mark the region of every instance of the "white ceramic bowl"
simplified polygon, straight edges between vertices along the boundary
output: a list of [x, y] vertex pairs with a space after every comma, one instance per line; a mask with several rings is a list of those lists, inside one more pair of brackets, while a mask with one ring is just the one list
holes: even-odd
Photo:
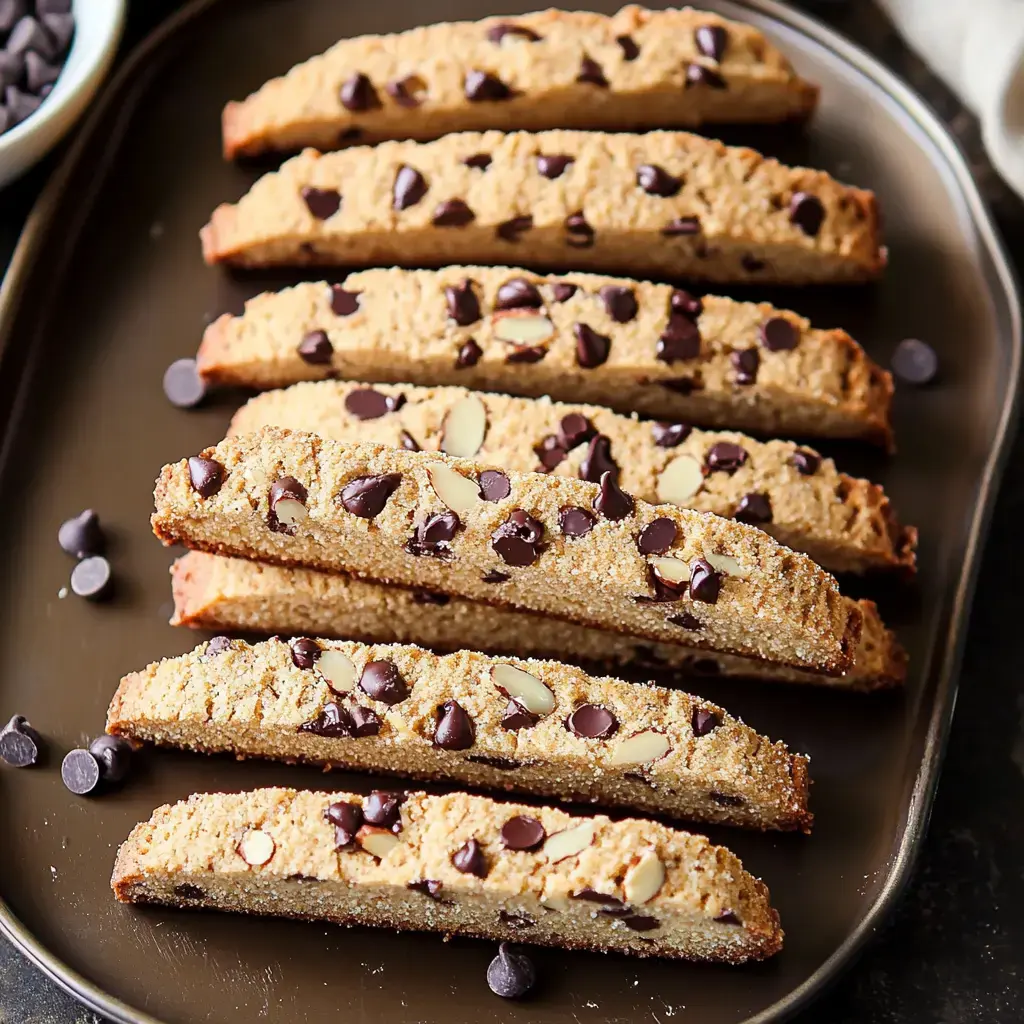
[[75, 34], [66, 62], [52, 91], [35, 113], [17, 126], [0, 136], [0, 186], [5, 185], [33, 165], [54, 146], [79, 118], [96, 92], [114, 56], [122, 30], [127, 0], [73, 0], [72, 10], [76, 20]]

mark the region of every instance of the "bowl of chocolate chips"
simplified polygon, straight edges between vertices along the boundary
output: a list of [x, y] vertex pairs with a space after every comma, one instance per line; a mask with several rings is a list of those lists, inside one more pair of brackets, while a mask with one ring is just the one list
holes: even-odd
[[119, 40], [125, 13], [125, 0], [0, 0], [0, 186], [8, 183], [40, 159], [66, 133], [87, 108], [110, 65]]

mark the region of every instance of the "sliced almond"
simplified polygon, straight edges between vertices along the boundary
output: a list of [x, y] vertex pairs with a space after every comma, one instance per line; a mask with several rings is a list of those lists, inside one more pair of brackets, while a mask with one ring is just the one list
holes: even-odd
[[346, 693], [353, 689], [355, 684], [356, 672], [355, 666], [351, 659], [341, 651], [324, 649], [316, 662], [316, 667], [319, 672], [327, 681], [331, 689], [337, 693]]
[[638, 905], [646, 903], [658, 893], [666, 878], [664, 866], [654, 850], [648, 850], [626, 874], [623, 884], [625, 896], [631, 904]]
[[676, 587], [689, 581], [691, 573], [688, 563], [678, 558], [670, 556], [659, 556], [650, 558], [650, 564], [656, 576], [665, 582]]
[[722, 554], [713, 554], [705, 553], [705, 559], [715, 570], [725, 575], [740, 578], [747, 578], [748, 572], [742, 568], [736, 559], [730, 556]]
[[527, 711], [538, 716], [550, 715], [554, 708], [555, 701], [553, 692], [537, 677], [514, 666], [507, 664], [497, 664], [492, 667], [491, 672], [492, 679], [499, 691], [505, 696], [510, 698]]
[[274, 504], [274, 513], [279, 523], [286, 527], [293, 527], [304, 521], [308, 515], [308, 510], [302, 502], [293, 498], [283, 497]]
[[472, 458], [478, 453], [483, 443], [487, 427], [487, 417], [485, 405], [477, 395], [471, 394], [458, 401], [449, 411], [445, 418], [440, 448], [444, 453], [461, 458]]
[[549, 863], [555, 863], [580, 853], [592, 844], [596, 827], [596, 823], [589, 821], [574, 827], [550, 835], [544, 845], [543, 850]]
[[541, 904], [547, 909], [559, 912], [563, 912], [568, 910], [570, 906], [569, 898], [561, 893], [543, 894], [540, 898]]
[[237, 847], [237, 851], [244, 861], [251, 866], [260, 866], [266, 864], [273, 857], [276, 847], [275, 843], [270, 834], [260, 829], [250, 829], [242, 837]]
[[672, 748], [669, 741], [664, 734], [653, 730], [646, 730], [625, 739], [616, 745], [612, 752], [610, 760], [611, 765], [644, 764], [663, 758]]
[[656, 486], [659, 501], [684, 506], [697, 494], [704, 482], [704, 478], [701, 465], [697, 460], [686, 454], [674, 459], [667, 465], [658, 478]]
[[427, 473], [432, 487], [439, 499], [454, 512], [461, 513], [467, 511], [481, 501], [478, 484], [440, 462], [427, 467]]
[[555, 328], [551, 320], [536, 311], [519, 309], [497, 312], [492, 319], [494, 335], [497, 339], [519, 346], [534, 346], [546, 344], [554, 338]]
[[400, 840], [395, 834], [386, 829], [373, 826], [362, 825], [356, 835], [356, 839], [359, 845], [370, 854], [379, 859], [383, 859], [399, 844]]

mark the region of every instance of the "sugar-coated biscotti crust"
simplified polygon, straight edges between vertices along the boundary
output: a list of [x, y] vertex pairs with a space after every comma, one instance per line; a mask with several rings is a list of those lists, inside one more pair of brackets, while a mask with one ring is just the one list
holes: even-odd
[[[323, 817], [329, 806], [349, 803], [376, 818], [368, 798], [349, 793], [266, 789], [237, 794], [197, 794], [182, 802], [157, 808], [149, 820], [136, 826], [118, 851], [111, 884], [116, 898], [125, 903], [155, 903], [407, 930], [423, 930], [562, 947], [736, 963], [772, 956], [781, 949], [783, 934], [766, 886], [747, 872], [734, 854], [708, 840], [646, 820], [572, 816], [559, 809], [503, 803], [458, 792], [442, 796], [408, 793], [400, 807], [401, 830], [386, 840], [376, 828], [364, 833], [384, 856], [378, 859], [358, 840], [339, 849], [335, 825]], [[538, 821], [545, 837], [537, 850], [507, 849], [502, 842], [502, 827], [515, 815]], [[479, 876], [457, 870], [451, 858], [473, 839], [480, 846]], [[641, 904], [663, 874], [660, 888]], [[552, 860], [574, 846], [580, 852]]]
[[[845, 331], [814, 329], [804, 317], [768, 306], [709, 295], [701, 298], [700, 312], [687, 317], [696, 327], [697, 349], [690, 357], [667, 362], [659, 357], [659, 339], [682, 316], [672, 308], [680, 293], [668, 285], [573, 272], [554, 276], [501, 267], [453, 266], [436, 270], [373, 269], [349, 274], [342, 291], [353, 299], [333, 309], [334, 289], [325, 283], [305, 283], [250, 299], [242, 316], [223, 315], [207, 327], [196, 360], [206, 382], [264, 389], [333, 376], [356, 380], [458, 386], [567, 401], [580, 401], [658, 417], [776, 436], [858, 438], [890, 447], [893, 380]], [[518, 317], [546, 318], [554, 333], [542, 344], [532, 343], [542, 358], [519, 360], [520, 347], [501, 339], [509, 313], [499, 308], [498, 292], [513, 281], [524, 281], [538, 290], [542, 307], [519, 311]], [[582, 324], [609, 340], [607, 360], [598, 365], [580, 366], [576, 334]], [[612, 317], [601, 295], [622, 288], [636, 301], [636, 314], [626, 323]], [[792, 327], [794, 347], [769, 349], [764, 342], [764, 326], [779, 319]], [[760, 361], [753, 381], [739, 383], [735, 360], [752, 349]], [[327, 335], [328, 348], [306, 360], [298, 352], [306, 337], [319, 338], [318, 331]], [[449, 297], [467, 293], [477, 304], [455, 322]]]
[[886, 629], [873, 602], [857, 601], [863, 627], [851, 669], [841, 676], [829, 676], [746, 658], [628, 637], [524, 611], [502, 608], [429, 592], [378, 584], [339, 574], [270, 565], [190, 551], [173, 563], [171, 570], [174, 605], [172, 624], [223, 632], [261, 632], [269, 634], [346, 637], [379, 643], [412, 643], [444, 652], [467, 648], [522, 657], [556, 658], [590, 666], [644, 666], [658, 670], [659, 683], [688, 688], [711, 676], [821, 686], [864, 692], [904, 685], [907, 657], [892, 632]]
[[[560, 800], [624, 807], [679, 819], [770, 829], [809, 831], [807, 759], [766, 738], [711, 703], [677, 690], [588, 675], [578, 668], [556, 662], [493, 657], [466, 650], [443, 656], [409, 645], [375, 645], [304, 638], [303, 649], [314, 653], [297, 659], [288, 641], [275, 638], [253, 645], [236, 640], [227, 646], [203, 644], [187, 655], [162, 660], [123, 678], [107, 712], [108, 732], [165, 746], [309, 763], [544, 796]], [[384, 663], [401, 678], [400, 691], [378, 700], [360, 682], [371, 663], [377, 672]], [[366, 736], [327, 722], [326, 716], [346, 718], [353, 707], [368, 710], [375, 716]], [[527, 675], [524, 697], [502, 688], [497, 673], [510, 665]], [[454, 739], [444, 740], [443, 712], [454, 701]], [[602, 720], [574, 730], [576, 717], [596, 714]]]
[[[203, 498], [193, 487], [188, 460], [164, 467], [156, 485], [153, 529], [165, 543], [260, 561], [334, 571], [542, 612], [588, 625], [671, 643], [679, 642], [837, 674], [849, 668], [860, 633], [860, 615], [841, 596], [834, 580], [805, 556], [790, 551], [756, 528], [668, 505], [651, 506], [618, 492], [609, 472], [598, 485], [562, 477], [494, 471], [492, 501], [481, 498], [479, 474], [489, 472], [484, 465], [435, 453], [410, 452], [376, 445], [344, 445], [309, 434], [267, 428], [257, 434], [226, 439], [201, 455], [221, 468], [217, 491]], [[291, 480], [307, 493], [302, 504], [289, 500], [287, 512], [303, 515], [291, 534], [271, 529], [270, 488], [292, 487]], [[651, 563], [638, 547], [639, 534], [656, 522], [675, 538]], [[570, 530], [565, 515], [583, 528]]]
[[[612, 16], [586, 12], [547, 10], [528, 14], [431, 25], [398, 34], [348, 38], [267, 83], [243, 101], [228, 103], [222, 116], [226, 158], [312, 146], [325, 151], [357, 141], [368, 144], [390, 139], [432, 139], [451, 132], [488, 129], [602, 128], [611, 130], [690, 126], [708, 123], [801, 121], [815, 109], [818, 87], [800, 79], [782, 54], [755, 28], [694, 9], [651, 11], [631, 4]], [[480, 71], [496, 76], [511, 92], [507, 98], [493, 102], [467, 99], [467, 76]], [[706, 34], [723, 32], [719, 49]], [[591, 81], [578, 80], [588, 70]]]
[[[619, 483], [626, 491], [651, 503], [664, 502], [752, 522], [787, 546], [807, 554], [830, 572], [862, 573], [874, 570], [914, 571], [916, 530], [901, 527], [881, 486], [837, 472], [834, 462], [786, 440], [760, 442], [739, 433], [693, 430], [679, 442], [657, 425], [613, 413], [602, 407], [475, 392], [459, 387], [438, 388], [326, 381], [266, 392], [250, 400], [233, 418], [229, 434], [250, 434], [268, 425], [305, 431], [346, 443], [375, 442], [399, 448], [413, 443], [424, 451], [451, 450], [516, 472], [545, 472], [572, 477], [597, 474], [589, 454], [599, 450], [620, 469]], [[732, 472], [711, 470], [708, 457], [720, 444], [739, 445], [746, 460]], [[378, 403], [388, 411], [361, 408], [369, 390], [390, 400]], [[759, 499], [767, 499], [770, 518], [765, 520]], [[562, 460], [548, 470], [541, 459]], [[467, 441], [466, 430], [483, 428]], [[564, 422], [575, 432], [566, 436]], [[555, 446], [544, 452], [545, 442]]]
[[[662, 275], [717, 282], [773, 282], [794, 284], [861, 281], [877, 277], [885, 263], [874, 194], [838, 183], [823, 171], [787, 167], [756, 152], [681, 132], [654, 132], [642, 135], [554, 131], [461, 133], [427, 143], [389, 142], [324, 154], [308, 149], [258, 180], [238, 203], [219, 206], [201, 233], [205, 260], [246, 266], [398, 264], [423, 267], [459, 263], [515, 263], [552, 268]], [[538, 169], [538, 157], [563, 156], [572, 162], [553, 180]], [[663, 183], [642, 186], [643, 167], [667, 176], [674, 194]], [[485, 170], [465, 163], [482, 155], [491, 160]]]

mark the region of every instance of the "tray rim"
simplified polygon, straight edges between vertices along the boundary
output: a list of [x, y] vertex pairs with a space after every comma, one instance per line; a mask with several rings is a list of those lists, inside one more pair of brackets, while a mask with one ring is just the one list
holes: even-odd
[[[890, 913], [911, 879], [928, 826], [955, 709], [962, 658], [982, 555], [1021, 404], [1023, 362], [1022, 317], [1017, 278], [989, 210], [970, 171], [965, 153], [932, 107], [917, 92], [866, 50], [816, 19], [775, 0], [728, 0], [729, 4], [759, 13], [807, 36], [873, 82], [908, 114], [941, 154], [971, 214], [973, 226], [1005, 294], [1010, 325], [1010, 387], [980, 479], [978, 498], [971, 515], [961, 572], [950, 603], [950, 622], [957, 625], [932, 653], [941, 655], [922, 757], [910, 796], [905, 826], [882, 887], [867, 912], [831, 955], [802, 984], [742, 1024], [769, 1024], [791, 1018], [837, 980]], [[188, 23], [221, 0], [191, 0], [138, 43], [100, 92], [100, 96], [27, 218], [0, 288], [0, 353], [6, 352], [12, 322], [20, 304], [22, 281], [30, 274], [66, 184], [124, 86], [135, 77], [147, 58]], [[164, 1024], [161, 1020], [108, 993], [66, 964], [29, 931], [0, 895], [0, 934], [37, 968], [86, 1007], [120, 1024]], [[4, 464], [12, 437], [8, 434], [0, 445], [0, 464]]]

